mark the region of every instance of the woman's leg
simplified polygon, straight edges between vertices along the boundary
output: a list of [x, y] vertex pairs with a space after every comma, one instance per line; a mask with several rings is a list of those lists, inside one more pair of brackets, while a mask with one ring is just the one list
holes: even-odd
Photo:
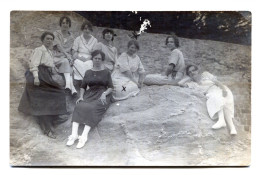
[[230, 130], [230, 134], [232, 135], [236, 135], [237, 133], [236, 129], [233, 122], [233, 118], [234, 114], [231, 110], [226, 107], [224, 107], [224, 113], [225, 119], [227, 123], [228, 127]]
[[223, 109], [222, 109], [216, 114], [218, 115], [218, 119], [217, 123], [212, 126], [212, 129], [219, 129], [223, 127], [226, 127], [226, 122], [225, 122]]
[[75, 87], [73, 83], [73, 78], [71, 74], [70, 76], [70, 86], [72, 95], [77, 94], [77, 89], [76, 91]]
[[73, 122], [72, 125], [72, 133], [69, 137], [66, 145], [69, 146], [73, 145], [74, 143], [78, 138], [78, 131], [79, 123], [75, 122]]
[[65, 89], [71, 90], [70, 81], [70, 73], [63, 73], [65, 78]]
[[88, 138], [88, 134], [91, 128], [90, 126], [86, 125], [85, 124], [83, 132], [79, 139], [79, 144], [78, 142], [77, 148], [82, 148], [85, 144]]

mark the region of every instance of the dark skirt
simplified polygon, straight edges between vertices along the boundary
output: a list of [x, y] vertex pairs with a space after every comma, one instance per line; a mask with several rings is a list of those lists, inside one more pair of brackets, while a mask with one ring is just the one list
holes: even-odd
[[66, 104], [66, 95], [64, 89], [61, 85], [63, 83], [57, 83], [53, 78], [54, 76], [56, 80], [57, 78], [57, 74], [53, 76], [52, 69], [45, 66], [39, 66], [38, 69], [39, 69], [38, 74], [40, 82], [40, 86], [35, 86], [34, 83], [34, 79], [33, 75], [29, 70], [25, 73], [26, 81], [26, 86], [19, 105], [18, 110], [26, 114], [36, 116], [51, 115], [55, 116], [56, 115], [62, 115], [67, 113]]
[[107, 100], [107, 103], [103, 105], [101, 101], [99, 99], [104, 91], [106, 91], [106, 88], [102, 87], [91, 87], [91, 88], [87, 90], [84, 96], [84, 101], [82, 101], [78, 104], [76, 106], [73, 113], [72, 121], [90, 126], [92, 128], [96, 126], [102, 119], [104, 114], [109, 107], [112, 101], [112, 96], [111, 94], [107, 95], [106, 102]]

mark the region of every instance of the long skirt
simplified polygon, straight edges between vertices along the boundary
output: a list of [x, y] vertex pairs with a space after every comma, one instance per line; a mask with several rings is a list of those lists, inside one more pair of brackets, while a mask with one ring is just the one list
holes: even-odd
[[133, 97], [137, 95], [140, 91], [140, 90], [135, 82], [134, 82], [127, 77], [123, 75], [117, 70], [112, 73], [112, 79], [114, 88], [113, 91], [113, 99], [117, 101], [120, 100], [124, 100], [130, 97]]
[[106, 91], [106, 88], [98, 87], [91, 87], [91, 88], [87, 90], [84, 97], [84, 101], [82, 101], [76, 105], [73, 114], [72, 121], [90, 126], [92, 128], [96, 126], [102, 119], [104, 114], [109, 107], [112, 101], [111, 96], [112, 98], [111, 94], [109, 95], [107, 95], [106, 101], [107, 103], [106, 104], [102, 104], [102, 103], [99, 99], [104, 91]]
[[231, 117], [229, 118], [234, 118], [234, 100], [233, 95], [230, 89], [226, 86], [224, 86], [227, 92], [227, 96], [225, 97], [222, 96], [222, 89], [216, 86], [212, 86], [214, 87], [211, 87], [206, 95], [207, 97], [207, 104], [206, 102], [208, 112], [211, 119], [216, 119], [217, 115], [216, 115], [219, 111], [224, 110], [226, 114], [227, 114]]
[[[67, 113], [66, 104], [66, 95], [64, 89], [61, 85], [63, 83], [58, 83], [54, 80], [53, 76], [52, 69], [42, 65], [37, 68], [39, 69], [38, 74], [40, 82], [40, 86], [35, 86], [34, 83], [34, 79], [33, 75], [29, 70], [25, 73], [26, 79], [26, 85], [19, 105], [18, 110], [26, 114], [36, 116], [45, 116], [43, 115], [49, 116], [62, 115]], [[55, 79], [63, 80], [59, 74], [55, 74]]]

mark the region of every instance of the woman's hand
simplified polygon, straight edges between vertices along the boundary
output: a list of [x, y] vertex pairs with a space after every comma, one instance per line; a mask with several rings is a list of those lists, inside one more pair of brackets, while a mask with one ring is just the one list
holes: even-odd
[[34, 80], [34, 85], [39, 86], [40, 85], [40, 81], [38, 77], [35, 77]]
[[140, 90], [143, 86], [143, 83], [139, 82], [137, 85], [139, 89], [140, 87]]
[[100, 100], [104, 106], [107, 102], [106, 101], [106, 94], [104, 93], [103, 92], [100, 98]]
[[83, 97], [80, 97], [76, 102], [77, 105], [80, 101], [83, 101]]

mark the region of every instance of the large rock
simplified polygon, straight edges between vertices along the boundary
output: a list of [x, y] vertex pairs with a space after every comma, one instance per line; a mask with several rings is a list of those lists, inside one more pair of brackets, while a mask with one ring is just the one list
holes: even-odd
[[[11, 164], [14, 165], [77, 165], [86, 166], [90, 165], [129, 166], [133, 165], [138, 166], [147, 165], [174, 166], [219, 165], [248, 165], [250, 162], [250, 146], [250, 134], [245, 132], [238, 127], [238, 135], [231, 137], [227, 129], [213, 130], [210, 128], [215, 122], [208, 117], [204, 99], [200, 93], [194, 90], [171, 86], [145, 86], [138, 96], [124, 101], [120, 101], [112, 104], [100, 124], [90, 132], [88, 141], [83, 149], [77, 150], [75, 146], [69, 147], [66, 146], [66, 140], [71, 131], [71, 122], [70, 120], [55, 129], [59, 137], [55, 140], [50, 139], [43, 135], [35, 121], [29, 116], [23, 116], [16, 111], [12, 111], [11, 126]], [[13, 107], [17, 107], [18, 97]], [[80, 133], [84, 129], [81, 126]]]

